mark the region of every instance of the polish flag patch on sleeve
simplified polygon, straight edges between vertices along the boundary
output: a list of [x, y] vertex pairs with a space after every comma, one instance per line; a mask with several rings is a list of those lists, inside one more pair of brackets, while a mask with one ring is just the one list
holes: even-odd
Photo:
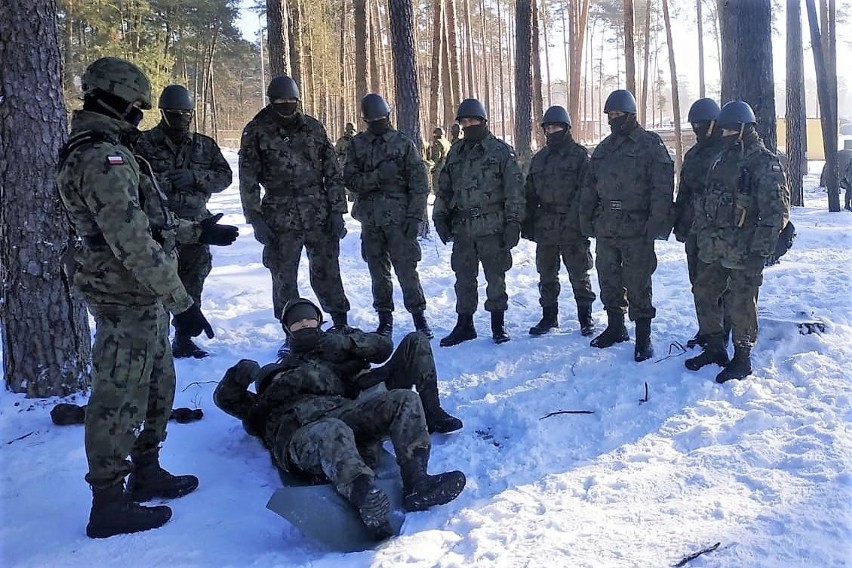
[[123, 156], [119, 155], [108, 155], [106, 159], [107, 159], [107, 164], [111, 166], [115, 166], [124, 165], [125, 163]]

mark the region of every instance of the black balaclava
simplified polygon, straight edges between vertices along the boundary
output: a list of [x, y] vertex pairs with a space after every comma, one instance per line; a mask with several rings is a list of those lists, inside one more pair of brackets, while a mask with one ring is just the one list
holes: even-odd
[[625, 136], [629, 135], [638, 125], [635, 113], [627, 113], [617, 117], [608, 119], [608, 123], [610, 126], [612, 134], [624, 135]]
[[480, 124], [473, 125], [462, 128], [464, 135], [463, 140], [470, 143], [475, 143], [479, 142], [485, 138], [489, 131], [487, 125], [487, 121], [483, 120]]
[[177, 141], [181, 139], [187, 135], [193, 118], [192, 113], [186, 113], [185, 111], [165, 110], [161, 109], [162, 125], [165, 132], [172, 140]]
[[719, 129], [715, 127], [715, 123], [712, 121], [700, 121], [692, 124], [692, 129], [695, 134], [699, 144], [709, 141], [712, 141], [713, 135], [717, 133]]
[[143, 117], [142, 111], [131, 103], [117, 96], [100, 89], [96, 89], [85, 95], [83, 109], [116, 119], [124, 120], [135, 127], [140, 123]]
[[290, 336], [290, 347], [292, 352], [306, 352], [311, 350], [316, 347], [323, 333], [319, 327], [309, 327], [289, 332]]
[[278, 115], [285, 119], [291, 119], [295, 114], [298, 107], [298, 101], [285, 101], [287, 102], [272, 103], [272, 107]]
[[545, 132], [546, 144], [549, 147], [555, 147], [560, 145], [563, 143], [572, 139], [570, 127], [560, 123], [561, 125], [566, 126], [564, 129], [550, 133]]
[[383, 134], [388, 131], [389, 127], [389, 117], [386, 117], [371, 121], [367, 123], [367, 130], [374, 135], [379, 136]]

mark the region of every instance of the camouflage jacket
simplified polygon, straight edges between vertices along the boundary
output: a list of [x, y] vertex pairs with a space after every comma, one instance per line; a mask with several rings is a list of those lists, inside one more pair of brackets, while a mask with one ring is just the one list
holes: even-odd
[[[188, 219], [200, 219], [211, 216], [206, 206], [211, 194], [221, 192], [232, 183], [232, 170], [213, 139], [198, 133], [190, 133], [181, 141], [176, 143], [168, 135], [161, 124], [141, 134], [134, 150], [151, 164], [160, 186], [168, 198], [169, 207], [177, 216]], [[171, 170], [188, 169], [192, 171], [194, 176], [194, 184], [190, 190], [178, 190], [164, 174]]]
[[752, 132], [744, 135], [742, 140], [723, 150], [709, 170], [705, 192], [695, 202], [695, 218], [692, 226], [696, 233], [700, 260], [707, 263], [719, 262], [727, 268], [742, 269], [754, 258], [769, 256], [774, 252], [779, 235], [789, 217], [790, 197], [782, 167], [777, 157], [766, 148], [756, 133]]
[[555, 146], [546, 146], [533, 156], [526, 180], [526, 217], [524, 223], [526, 231], [531, 234], [536, 243], [549, 245], [568, 243], [584, 237], [579, 228], [579, 212], [581, 184], [588, 166], [589, 156], [585, 147], [573, 141], [567, 141]]
[[433, 140], [429, 148], [428, 161], [431, 166], [431, 172], [438, 177], [445, 163], [446, 157], [450, 149], [450, 143], [443, 137]]
[[174, 242], [197, 242], [200, 232], [199, 225], [186, 221], [181, 222], [168, 208], [165, 197], [156, 185], [145, 161], [138, 161], [121, 139], [138, 131], [130, 124], [88, 111], [77, 111], [72, 119], [70, 140], [89, 134], [96, 136], [93, 142], [74, 144], [64, 156], [57, 178], [58, 189], [72, 226], [82, 241], [75, 254], [73, 282], [89, 303], [109, 303], [133, 306], [142, 306], [160, 302], [170, 311], [178, 314], [190, 307], [193, 302], [178, 277]]
[[636, 127], [628, 136], [612, 134], [604, 139], [594, 150], [584, 181], [581, 195], [580, 222], [581, 230], [585, 236], [627, 238], [666, 238], [671, 231], [674, 186], [673, 162], [659, 136], [640, 127]]
[[388, 337], [351, 328], [340, 331], [328, 331], [323, 334], [317, 347], [306, 353], [289, 353], [277, 363], [264, 366], [254, 378], [257, 394], [247, 391], [248, 381], [226, 375], [217, 388], [214, 397], [217, 406], [229, 414], [243, 420], [247, 432], [261, 437], [269, 448], [277, 441], [288, 440], [297, 429], [321, 418], [331, 411], [351, 403], [360, 391], [355, 384], [355, 379], [370, 368], [370, 364], [384, 362], [391, 354], [394, 345]]
[[698, 142], [687, 151], [681, 168], [675, 206], [674, 234], [677, 240], [683, 242], [692, 231], [692, 226], [694, 215], [694, 202], [703, 194], [709, 170], [722, 149], [716, 136]]
[[[240, 191], [245, 218], [250, 223], [259, 216], [275, 231], [303, 231], [324, 228], [330, 212], [345, 213], [347, 209], [339, 164], [324, 127], [314, 118], [298, 113], [292, 122], [287, 123], [269, 105], [251, 120], [242, 133], [239, 164]], [[261, 184], [265, 193], [262, 199], [260, 193]]]
[[523, 179], [512, 147], [488, 133], [481, 142], [463, 141], [452, 146], [440, 176], [439, 187], [433, 210], [433, 218], [436, 224], [440, 223], [450, 227], [454, 236], [463, 235], [472, 238], [502, 233], [508, 221], [522, 222], [525, 214]]
[[[425, 219], [427, 197], [429, 189], [425, 167], [415, 144], [408, 136], [390, 127], [387, 132], [378, 136], [368, 131], [357, 134], [349, 144], [344, 170], [345, 186], [356, 195], [352, 216], [365, 224], [377, 226], [397, 225], [402, 223], [406, 217], [415, 218], [421, 221]], [[380, 179], [379, 167], [385, 161], [396, 162], [398, 173], [393, 183]]]
[[342, 135], [335, 143], [334, 146], [334, 150], [341, 164], [341, 166], [345, 163], [345, 159], [348, 151], [348, 148], [353, 138], [353, 136]]

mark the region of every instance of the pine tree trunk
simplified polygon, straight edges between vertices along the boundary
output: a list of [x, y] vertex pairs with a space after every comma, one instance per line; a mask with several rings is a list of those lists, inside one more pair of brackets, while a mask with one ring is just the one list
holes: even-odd
[[475, 78], [474, 63], [474, 54], [469, 0], [463, 0], [463, 15], [465, 32], [466, 48], [466, 54], [465, 58], [466, 64], [466, 70], [467, 92], [472, 96], [477, 96], [478, 89]]
[[681, 168], [683, 157], [683, 150], [681, 130], [681, 122], [678, 83], [675, 58], [670, 15], [669, 11], [668, 0], [662, 0], [665, 27], [666, 31], [671, 80], [673, 117], [674, 121], [675, 149], [675, 175], [677, 176]]
[[55, 178], [60, 148], [66, 139], [67, 125], [62, 89], [61, 64], [57, 26], [56, 3], [52, 0], [5, 0], [0, 6], [0, 73], [3, 90], [0, 94], [0, 278], [3, 300], [0, 304], [4, 376], [7, 389], [33, 397], [64, 396], [87, 388], [90, 383], [91, 338], [86, 310], [80, 299], [72, 296], [68, 280], [63, 270], [63, 259], [71, 245], [71, 229], [57, 193]]
[[569, 110], [570, 116], [575, 117], [580, 116], [580, 89], [582, 82], [582, 62], [583, 50], [588, 20], [589, 4], [589, 0], [572, 0], [573, 9], [572, 20], [574, 23], [575, 32], [572, 37], [570, 54], [571, 60], [571, 76], [569, 82], [570, 87], [569, 106]]
[[413, 35], [413, 14], [410, 0], [388, 0], [395, 85], [395, 100], [397, 128], [412, 138], [419, 148], [422, 143], [419, 116], [420, 98]]
[[[538, 0], [532, 0], [531, 29], [531, 52], [532, 88], [532, 104], [533, 124], [537, 124], [544, 114], [543, 106], [542, 82], [540, 54], [538, 3]], [[542, 148], [545, 143], [544, 129], [533, 127], [537, 148]]]
[[346, 52], [346, 24], [347, 4], [347, 0], [342, 0], [340, 6], [340, 19], [338, 63], [339, 67], [339, 85], [340, 93], [337, 103], [337, 116], [339, 131], [343, 132], [347, 121], [345, 104], [346, 96]]
[[289, 5], [290, 11], [288, 20], [290, 27], [290, 44], [291, 76], [299, 87], [303, 90], [302, 79], [303, 62], [302, 61], [303, 45], [301, 0], [290, 0]]
[[515, 116], [513, 145], [516, 151], [517, 158], [523, 169], [527, 166], [531, 157], [532, 94], [531, 89], [532, 78], [531, 67], [531, 23], [532, 13], [531, 0], [516, 0], [516, 54], [515, 77]]
[[541, 29], [543, 34], [544, 48], [545, 63], [544, 67], [545, 71], [546, 94], [547, 106], [549, 107], [553, 105], [552, 100], [552, 88], [550, 72], [550, 61], [548, 31], [550, 22], [549, 9], [546, 0], [536, 0], [542, 2], [539, 12], [541, 24]]
[[696, 15], [698, 34], [698, 58], [699, 80], [699, 98], [706, 98], [705, 79], [704, 48], [703, 26], [702, 1], [704, 0], [696, 0]]
[[381, 94], [383, 90], [381, 76], [379, 68], [379, 57], [380, 41], [379, 24], [375, 7], [376, 0], [369, 0], [369, 50], [370, 82], [370, 91]]
[[449, 58], [450, 78], [452, 82], [452, 99], [457, 103], [468, 96], [462, 96], [462, 90], [460, 81], [461, 77], [460, 71], [456, 16], [455, 4], [455, 0], [446, 0], [446, 25], [448, 41]]
[[355, 52], [355, 69], [354, 67], [356, 98], [356, 105], [368, 92], [368, 72], [367, 51], [368, 47], [367, 28], [367, 0], [353, 0], [353, 12], [355, 39], [354, 54]]
[[[442, 33], [441, 35], [443, 12], [443, 0], [433, 0], [433, 19], [431, 65], [429, 111], [429, 122], [432, 127], [439, 125], [438, 116], [438, 107], [440, 91], [440, 75], [442, 63], [441, 52], [442, 54]], [[441, 121], [446, 125], [446, 121]]]
[[[289, 48], [287, 14], [286, 0], [267, 0], [266, 4], [267, 24], [267, 47], [269, 56], [270, 72], [271, 77], [290, 74], [289, 57]], [[267, 85], [263, 85], [264, 90]]]
[[625, 49], [625, 61], [626, 89], [632, 93], [636, 94], [635, 71], [635, 53], [634, 30], [634, 9], [633, 0], [623, 0], [624, 27]]
[[444, 119], [446, 124], [454, 123], [456, 108], [459, 102], [455, 97], [453, 90], [453, 83], [451, 75], [449, 39], [449, 33], [447, 27], [447, 17], [446, 10], [444, 10], [442, 21], [442, 66], [441, 70], [442, 82], [442, 91], [444, 107]]
[[786, 145], [788, 184], [791, 192], [791, 204], [795, 206], [803, 206], [803, 176], [807, 169], [805, 153], [805, 126], [806, 122], [804, 86], [803, 45], [801, 23], [801, 0], [787, 0], [786, 36]]
[[643, 75], [641, 101], [639, 108], [639, 122], [643, 127], [647, 127], [647, 107], [649, 86], [651, 83], [649, 74], [650, 58], [651, 51], [650, 46], [651, 12], [652, 4], [652, 0], [647, 0], [647, 4], [644, 34], [644, 52]]

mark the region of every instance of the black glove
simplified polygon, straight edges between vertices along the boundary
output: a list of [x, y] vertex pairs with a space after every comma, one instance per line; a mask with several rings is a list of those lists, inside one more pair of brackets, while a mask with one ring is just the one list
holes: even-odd
[[188, 169], [179, 169], [175, 170], [171, 170], [165, 174], [175, 188], [182, 190], [189, 190], [194, 188], [195, 184], [195, 177], [193, 171]]
[[330, 235], [339, 239], [343, 239], [347, 233], [347, 231], [342, 213], [330, 212], [327, 221], [326, 227], [327, 231]]
[[253, 228], [255, 239], [260, 243], [264, 245], [271, 245], [275, 243], [276, 239], [275, 235], [271, 228], [266, 223], [263, 219], [257, 217], [251, 224]]
[[228, 225], [217, 225], [218, 221], [224, 216], [220, 213], [200, 221], [201, 229], [201, 234], [199, 237], [199, 243], [221, 246], [227, 246], [233, 243], [240, 232], [236, 226]]
[[516, 221], [509, 221], [504, 228], [503, 237], [504, 250], [510, 250], [519, 244], [521, 229], [520, 223]]
[[203, 411], [200, 409], [191, 409], [184, 407], [172, 409], [169, 420], [174, 420], [179, 423], [183, 424], [201, 420], [203, 416]]
[[402, 224], [403, 233], [406, 238], [413, 239], [417, 237], [419, 231], [421, 220], [411, 217], [406, 217]]
[[450, 225], [445, 223], [441, 221], [435, 220], [434, 223], [435, 227], [435, 231], [444, 245], [452, 241], [453, 237], [452, 231]]
[[208, 338], [213, 338], [215, 334], [212, 327], [203, 314], [198, 304], [194, 303], [190, 308], [180, 313], [173, 316], [173, 325], [177, 334], [187, 335], [191, 337], [197, 337], [204, 331]]
[[399, 169], [395, 161], [387, 160], [379, 164], [378, 168], [379, 180], [386, 182], [390, 182], [395, 181], [399, 173]]

